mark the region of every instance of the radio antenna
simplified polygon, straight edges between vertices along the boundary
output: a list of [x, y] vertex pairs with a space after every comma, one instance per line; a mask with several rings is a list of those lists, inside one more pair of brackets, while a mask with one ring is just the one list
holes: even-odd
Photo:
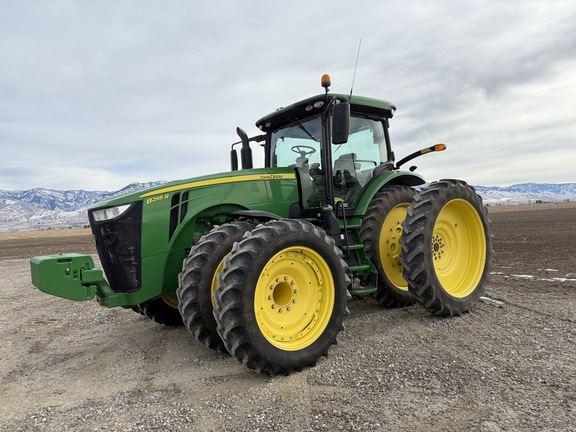
[[362, 38], [361, 40], [360, 38], [357, 52], [357, 56], [356, 60], [355, 65], [352, 82], [350, 94], [349, 98], [350, 100], [352, 95], [355, 79], [356, 72], [358, 63], [361, 46]]

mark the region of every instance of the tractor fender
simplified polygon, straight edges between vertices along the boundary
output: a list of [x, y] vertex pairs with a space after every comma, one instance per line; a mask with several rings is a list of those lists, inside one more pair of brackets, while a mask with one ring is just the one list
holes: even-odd
[[373, 178], [366, 186], [356, 205], [354, 214], [357, 216], [362, 216], [366, 213], [368, 206], [378, 191], [384, 187], [390, 185], [395, 185], [418, 186], [426, 183], [422, 176], [413, 172], [407, 171], [387, 171]]
[[[162, 276], [162, 283], [159, 295], [162, 295], [174, 293], [178, 285], [178, 275], [182, 269], [182, 265], [189, 249], [204, 235], [208, 233], [216, 225], [223, 222], [217, 222], [224, 215], [231, 215], [236, 212], [246, 210], [246, 208], [236, 203], [222, 203], [215, 206], [196, 202], [196, 206], [189, 213], [176, 229], [169, 245], [169, 250], [164, 253]], [[207, 221], [212, 220], [214, 224], [200, 223], [201, 218]]]
[[232, 214], [232, 220], [239, 220], [254, 219], [261, 222], [265, 223], [272, 220], [279, 220], [283, 218], [276, 214], [269, 212], [265, 211], [245, 210], [240, 210], [242, 211], [237, 211]]

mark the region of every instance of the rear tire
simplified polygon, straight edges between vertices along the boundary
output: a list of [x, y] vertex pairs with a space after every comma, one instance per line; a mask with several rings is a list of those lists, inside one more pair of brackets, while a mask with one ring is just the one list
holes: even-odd
[[138, 312], [156, 322], [162, 324], [169, 326], [178, 326], [182, 325], [183, 321], [177, 306], [177, 300], [175, 294], [168, 294], [156, 299], [141, 303], [137, 306], [139, 310], [133, 309]]
[[184, 262], [182, 271], [179, 276], [179, 285], [177, 292], [179, 303], [179, 309], [185, 325], [197, 340], [213, 350], [224, 353], [226, 349], [217, 331], [213, 312], [214, 308], [213, 293], [218, 287], [216, 275], [222, 271], [223, 258], [231, 252], [234, 243], [240, 241], [245, 233], [254, 229], [255, 225], [248, 222], [238, 221], [220, 226], [201, 238], [197, 244], [190, 250], [188, 257]]
[[305, 221], [285, 219], [278, 221], [272, 221], [258, 227], [233, 247], [231, 255], [224, 259], [224, 268], [219, 278], [219, 288], [215, 293], [215, 316], [219, 333], [228, 351], [247, 367], [270, 375], [285, 374], [316, 364], [319, 357], [327, 355], [329, 347], [336, 343], [336, 336], [343, 328], [342, 319], [348, 314], [347, 301], [350, 296], [347, 289], [350, 283], [340, 249], [335, 246], [335, 241], [321, 229]]
[[471, 310], [484, 292], [487, 285], [493, 256], [490, 222], [481, 198], [472, 187], [460, 180], [442, 180], [431, 184], [417, 194], [412, 205], [407, 209], [407, 216], [403, 224], [404, 233], [400, 240], [402, 251], [400, 258], [404, 266], [404, 277], [408, 281], [410, 290], [428, 311], [441, 316], [462, 314]]
[[375, 195], [367, 209], [360, 232], [361, 238], [367, 254], [378, 271], [378, 283], [377, 290], [374, 296], [381, 305], [388, 307], [403, 307], [415, 303], [415, 297], [409, 292], [408, 283], [403, 276], [403, 266], [400, 260], [401, 248], [399, 242], [403, 230], [402, 223], [406, 216], [406, 210], [411, 203], [416, 192], [408, 186], [389, 186], [381, 190]]

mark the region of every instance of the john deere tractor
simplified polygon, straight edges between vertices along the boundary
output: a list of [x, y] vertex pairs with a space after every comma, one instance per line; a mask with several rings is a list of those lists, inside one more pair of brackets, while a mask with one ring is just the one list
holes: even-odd
[[[423, 154], [445, 150], [444, 143], [427, 147], [396, 162], [388, 131], [396, 107], [390, 102], [357, 96], [329, 93], [329, 76], [321, 78], [325, 92], [277, 110], [255, 122], [262, 134], [250, 137], [238, 127], [239, 141], [231, 146], [231, 172], [178, 181], [104, 201], [88, 209], [90, 223], [103, 271], [96, 268], [90, 255], [67, 254], [31, 258], [32, 283], [44, 292], [72, 300], [97, 299], [102, 306], [128, 308], [166, 325], [184, 324], [199, 341], [216, 351], [228, 352], [249, 368], [268, 374], [286, 374], [314, 364], [327, 352], [342, 329], [350, 295], [372, 295], [384, 306], [397, 307], [419, 302], [432, 313], [441, 316], [462, 314], [472, 309], [487, 285], [492, 253], [490, 225], [485, 207], [474, 189], [461, 180], [441, 180], [427, 185], [413, 167], [403, 171], [402, 165]], [[264, 168], [253, 168], [252, 144], [264, 146]]]

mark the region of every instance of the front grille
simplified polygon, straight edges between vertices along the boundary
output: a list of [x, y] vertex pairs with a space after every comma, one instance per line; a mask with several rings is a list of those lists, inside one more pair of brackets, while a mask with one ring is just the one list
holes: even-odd
[[132, 204], [128, 210], [117, 218], [99, 222], [94, 221], [91, 211], [89, 215], [92, 231], [95, 238], [97, 250], [109, 284], [115, 292], [131, 292], [137, 290], [141, 287], [141, 236], [142, 214], [142, 202], [140, 201]]

